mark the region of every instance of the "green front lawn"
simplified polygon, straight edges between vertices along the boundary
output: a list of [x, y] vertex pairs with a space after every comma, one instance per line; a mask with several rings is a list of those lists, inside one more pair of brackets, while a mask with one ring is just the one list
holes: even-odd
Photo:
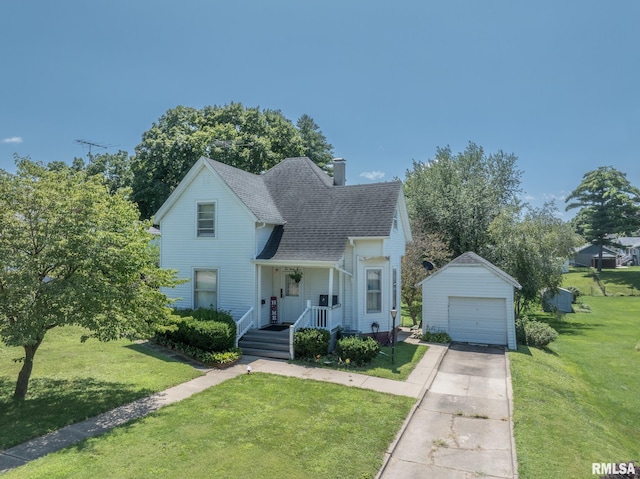
[[640, 460], [640, 382], [637, 375], [640, 370], [640, 352], [635, 349], [640, 339], [640, 297], [631, 297], [592, 297], [582, 298], [592, 309], [591, 313], [566, 314], [560, 321], [547, 314], [547, 320], [559, 333], [558, 339], [550, 345], [549, 352], [521, 346], [518, 351], [509, 353], [514, 393], [514, 417], [516, 442], [520, 479], [527, 479], [555, 477], [569, 478], [591, 477], [591, 463], [626, 462], [630, 460]]
[[375, 359], [368, 364], [361, 366], [346, 365], [343, 361], [340, 365], [338, 357], [334, 355], [323, 356], [314, 361], [295, 360], [294, 363], [347, 371], [362, 374], [383, 378], [401, 381], [405, 381], [429, 348], [425, 345], [418, 345], [402, 342], [398, 342], [395, 349], [394, 362], [392, 362], [392, 351], [390, 346], [381, 347], [381, 351]]
[[383, 455], [416, 400], [344, 386], [265, 374], [250, 374], [237, 377], [100, 437], [93, 438], [9, 472], [2, 477], [23, 479], [49, 477], [82, 478], [90, 477], [111, 478], [131, 477], [140, 478], [175, 477], [258, 478], [373, 478], [382, 464]]
[[22, 365], [12, 360], [23, 355], [22, 348], [10, 348], [0, 344], [0, 450], [12, 446], [72, 423], [77, 422], [196, 377], [203, 373], [190, 366], [158, 354], [143, 346], [125, 340], [103, 343], [93, 339], [81, 344], [82, 329], [71, 326], [50, 330], [35, 357], [34, 366], [26, 401], [14, 402], [12, 398], [18, 373]]

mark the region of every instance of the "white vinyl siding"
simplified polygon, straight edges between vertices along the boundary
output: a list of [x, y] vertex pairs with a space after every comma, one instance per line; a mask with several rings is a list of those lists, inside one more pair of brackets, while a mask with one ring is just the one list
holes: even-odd
[[[160, 226], [161, 234], [161, 267], [177, 270], [179, 278], [189, 280], [173, 288], [163, 288], [163, 292], [177, 301], [172, 304], [178, 308], [194, 308], [194, 270], [214, 270], [218, 271], [217, 298], [217, 308], [230, 311], [234, 319], [240, 319], [256, 301], [256, 267], [250, 260], [256, 256], [256, 231], [255, 220], [223, 181], [214, 173], [203, 167], [162, 219]], [[200, 238], [196, 236], [197, 226], [197, 215], [196, 206], [200, 203], [215, 203], [215, 238]]]
[[217, 270], [195, 270], [194, 275], [194, 308], [206, 308], [217, 309], [218, 299], [218, 275]]
[[215, 237], [215, 202], [199, 202], [197, 205], [197, 237]]
[[366, 270], [366, 310], [367, 314], [376, 313], [380, 313], [382, 310], [382, 269], [376, 268], [375, 269], [371, 268]]
[[452, 265], [433, 274], [422, 282], [423, 300], [422, 325], [424, 331], [428, 328], [437, 331], [445, 331], [458, 341], [508, 345], [511, 350], [516, 348], [513, 298], [514, 286], [491, 270], [479, 265]]

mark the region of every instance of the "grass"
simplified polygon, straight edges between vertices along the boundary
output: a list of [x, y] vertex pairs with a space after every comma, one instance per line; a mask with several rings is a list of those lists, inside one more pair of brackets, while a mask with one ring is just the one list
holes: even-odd
[[562, 320], [547, 314], [546, 319], [559, 333], [559, 338], [549, 346], [549, 352], [520, 346], [517, 352], [509, 353], [514, 394], [514, 425], [520, 477], [526, 479], [555, 477], [572, 478], [591, 477], [591, 463], [596, 462], [624, 462], [640, 458], [640, 444], [637, 426], [640, 422], [640, 383], [636, 374], [640, 367], [640, 353], [634, 348], [640, 339], [637, 319], [640, 308], [640, 297], [594, 297], [583, 298], [591, 307], [591, 313], [568, 314]]
[[374, 477], [382, 463], [383, 455], [414, 403], [414, 399], [308, 380], [252, 373], [235, 378], [102, 436], [88, 440], [6, 473], [3, 477], [20, 479], [50, 477], [80, 478], [91, 477], [198, 477], [241, 478], [269, 477], [317, 479], [343, 477], [364, 479]]
[[71, 424], [196, 377], [203, 373], [190, 366], [167, 358], [143, 346], [125, 340], [103, 343], [93, 339], [81, 344], [79, 339], [83, 330], [77, 327], [68, 326], [49, 331], [35, 357], [34, 367], [26, 400], [18, 402], [12, 400], [18, 373], [22, 365], [12, 360], [23, 355], [22, 349], [0, 346], [0, 450], [67, 425]]
[[604, 269], [599, 275], [594, 268], [587, 269], [573, 270], [569, 273], [564, 275], [564, 287], [575, 286], [585, 295], [590, 296], [640, 296], [640, 265], [635, 267], [612, 269]]
[[418, 363], [422, 358], [428, 349], [427, 345], [418, 345], [402, 342], [397, 342], [395, 349], [395, 362], [392, 364], [392, 354], [391, 347], [387, 346], [381, 347], [381, 352], [373, 361], [366, 365], [359, 367], [351, 365], [347, 366], [338, 364], [338, 358], [334, 355], [324, 356], [313, 362], [298, 360], [292, 362], [307, 365], [311, 364], [318, 367], [340, 370], [344, 370], [357, 373], [383, 378], [401, 381], [405, 381]]

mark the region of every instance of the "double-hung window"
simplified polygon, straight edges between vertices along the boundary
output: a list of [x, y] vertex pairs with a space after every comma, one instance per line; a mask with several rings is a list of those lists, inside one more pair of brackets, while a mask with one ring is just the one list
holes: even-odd
[[366, 313], [380, 313], [382, 310], [382, 269], [377, 268], [375, 269], [366, 269], [366, 285], [367, 289], [366, 294]]
[[201, 308], [217, 309], [217, 270], [196, 270], [194, 274], [194, 309]]
[[215, 237], [215, 203], [211, 202], [205, 203], [197, 203], [197, 237]]

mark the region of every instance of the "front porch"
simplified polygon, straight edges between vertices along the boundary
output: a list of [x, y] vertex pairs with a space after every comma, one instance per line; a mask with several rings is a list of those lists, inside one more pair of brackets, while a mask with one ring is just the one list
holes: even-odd
[[333, 345], [338, 328], [342, 326], [342, 315], [337, 313], [342, 307], [338, 304], [331, 306], [314, 306], [307, 300], [307, 307], [294, 323], [282, 323], [274, 322], [255, 329], [252, 323], [246, 319], [251, 317], [248, 312], [237, 324], [237, 344], [242, 350], [244, 354], [263, 357], [269, 357], [279, 359], [294, 359], [294, 342], [295, 332], [302, 328], [327, 329], [333, 337], [331, 343]]

